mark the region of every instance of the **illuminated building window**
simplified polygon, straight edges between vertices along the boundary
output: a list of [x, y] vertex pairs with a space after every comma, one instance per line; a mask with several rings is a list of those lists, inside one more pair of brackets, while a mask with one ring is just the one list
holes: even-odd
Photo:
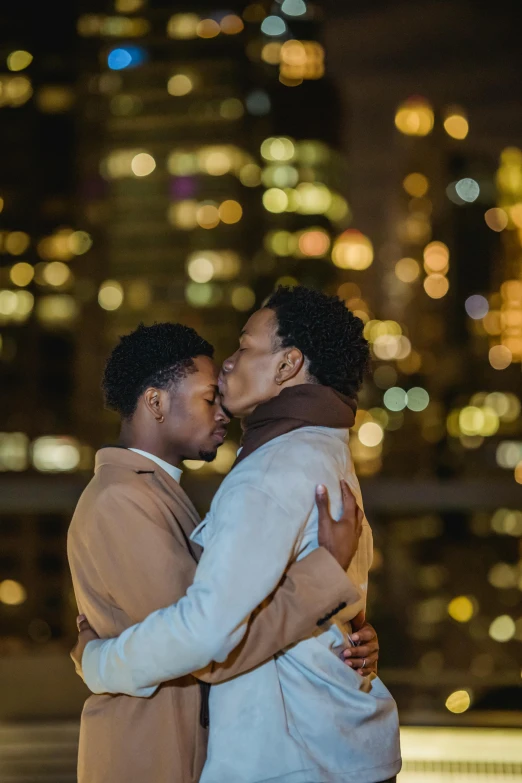
[[27, 469], [29, 464], [29, 439], [24, 433], [18, 432], [14, 432], [4, 433], [0, 432], [0, 471], [23, 471]]
[[76, 470], [80, 462], [80, 444], [74, 438], [58, 436], [45, 436], [37, 439], [33, 442], [31, 449], [31, 454], [32, 462], [36, 470], [43, 472], [68, 472]]
[[46, 326], [66, 326], [72, 323], [77, 317], [79, 313], [77, 301], [71, 296], [66, 294], [58, 294], [39, 297], [36, 306], [36, 315], [40, 322]]

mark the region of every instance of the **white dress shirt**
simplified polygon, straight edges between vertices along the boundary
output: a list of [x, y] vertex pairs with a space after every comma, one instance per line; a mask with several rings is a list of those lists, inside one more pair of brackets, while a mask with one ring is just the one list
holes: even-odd
[[149, 459], [157, 464], [162, 468], [178, 483], [180, 483], [180, 479], [182, 474], [182, 470], [176, 467], [155, 455], [145, 451], [139, 449], [133, 448], [128, 449]]

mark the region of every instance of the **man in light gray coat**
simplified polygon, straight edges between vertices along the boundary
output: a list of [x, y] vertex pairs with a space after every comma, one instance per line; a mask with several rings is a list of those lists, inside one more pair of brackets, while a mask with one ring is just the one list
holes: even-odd
[[[243, 639], [251, 613], [273, 592], [291, 561], [301, 558], [317, 546], [317, 513], [314, 503], [314, 485], [325, 484], [335, 507], [341, 508], [339, 478], [345, 478], [362, 508], [362, 501], [347, 442], [349, 427], [353, 425], [357, 394], [369, 357], [361, 321], [353, 316], [338, 299], [302, 288], [277, 290], [265, 307], [249, 318], [236, 353], [224, 363], [220, 385], [225, 408], [243, 420], [244, 441], [236, 466], [223, 482], [206, 517], [193, 534], [193, 540], [205, 547], [192, 585], [178, 603], [154, 613], [115, 639], [87, 643], [82, 662], [85, 681], [93, 692], [150, 696], [160, 683], [225, 659]], [[257, 667], [211, 689], [209, 749], [200, 783], [377, 783], [393, 779], [400, 768], [397, 710], [393, 699], [379, 678], [348, 672], [338, 655], [347, 643], [352, 617], [365, 608], [368, 573], [372, 557], [372, 535], [365, 521], [359, 547], [348, 573], [360, 592], [360, 601], [322, 623], [315, 633]]]

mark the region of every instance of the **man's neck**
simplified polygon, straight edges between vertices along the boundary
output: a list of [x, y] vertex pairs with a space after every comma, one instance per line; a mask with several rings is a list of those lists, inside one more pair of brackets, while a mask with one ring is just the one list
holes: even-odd
[[139, 433], [135, 432], [131, 426], [123, 424], [120, 432], [119, 445], [131, 449], [138, 449], [153, 455], [178, 468], [182, 460], [182, 456], [171, 448], [167, 447], [159, 440], [147, 434]]

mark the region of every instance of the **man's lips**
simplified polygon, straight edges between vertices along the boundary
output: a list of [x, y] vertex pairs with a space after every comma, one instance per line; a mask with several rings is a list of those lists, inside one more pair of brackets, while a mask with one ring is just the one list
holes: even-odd
[[216, 430], [215, 430], [212, 435], [212, 436], [217, 442], [222, 443], [225, 439], [227, 434], [227, 430], [224, 428]]

